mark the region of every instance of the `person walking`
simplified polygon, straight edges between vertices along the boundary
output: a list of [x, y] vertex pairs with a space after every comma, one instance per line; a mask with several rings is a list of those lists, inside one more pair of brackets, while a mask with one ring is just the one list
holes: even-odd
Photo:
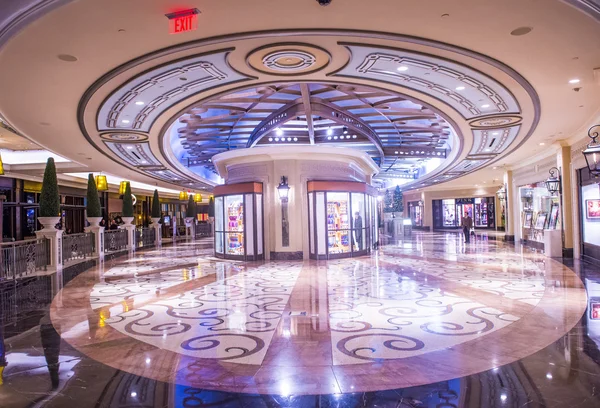
[[462, 218], [461, 222], [465, 239], [465, 243], [470, 243], [470, 232], [473, 226], [473, 221], [469, 213], [466, 213], [464, 217]]
[[354, 226], [355, 232], [354, 231], [355, 238], [355, 242], [358, 247], [358, 251], [362, 250], [362, 216], [361, 218], [359, 211], [355, 212]]

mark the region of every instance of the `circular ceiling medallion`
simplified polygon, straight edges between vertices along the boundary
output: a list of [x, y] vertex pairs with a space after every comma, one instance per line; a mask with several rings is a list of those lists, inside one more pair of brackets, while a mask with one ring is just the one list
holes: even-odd
[[470, 126], [474, 128], [495, 128], [512, 126], [521, 122], [522, 118], [520, 116], [512, 115], [504, 115], [500, 116], [490, 116], [476, 119], [470, 122]]
[[252, 51], [246, 58], [248, 65], [259, 72], [281, 76], [289, 75], [308, 74], [320, 70], [329, 64], [331, 57], [329, 53], [323, 49], [309, 44], [275, 44], [259, 48]]
[[114, 132], [109, 133], [104, 133], [100, 135], [102, 139], [111, 141], [120, 142], [135, 142], [144, 141], [148, 139], [148, 135], [139, 133], [127, 132]]

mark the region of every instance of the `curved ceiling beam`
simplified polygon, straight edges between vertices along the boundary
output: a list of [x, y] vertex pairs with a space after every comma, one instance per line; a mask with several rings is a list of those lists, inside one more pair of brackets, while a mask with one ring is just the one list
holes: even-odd
[[[378, 134], [364, 121], [357, 116], [345, 111], [334, 105], [317, 98], [311, 98], [308, 105], [311, 107], [312, 115], [319, 116], [333, 121], [341, 125], [346, 126], [354, 132], [363, 135], [373, 143], [380, 155], [381, 163], [384, 161], [384, 153], [383, 146]], [[266, 135], [276, 128], [300, 115], [306, 115], [306, 104], [301, 100], [284, 106], [270, 115], [257, 125], [251, 134], [246, 147], [249, 148], [253, 147]]]

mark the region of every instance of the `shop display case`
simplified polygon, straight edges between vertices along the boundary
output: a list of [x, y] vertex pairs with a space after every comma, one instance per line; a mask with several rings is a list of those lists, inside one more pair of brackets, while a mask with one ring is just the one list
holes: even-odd
[[263, 190], [262, 183], [241, 183], [215, 187], [215, 255], [220, 258], [242, 260], [255, 260], [264, 259], [263, 230]]
[[475, 228], [495, 228], [496, 223], [495, 218], [495, 197], [481, 197], [479, 198], [463, 198], [436, 200], [432, 200], [434, 230], [445, 229], [460, 228], [462, 218], [467, 214], [471, 216]]
[[310, 181], [308, 186], [310, 258], [315, 259], [330, 259], [365, 255], [378, 240], [376, 224], [377, 210], [376, 206], [375, 191], [372, 187], [364, 183], [354, 182], [340, 182]]

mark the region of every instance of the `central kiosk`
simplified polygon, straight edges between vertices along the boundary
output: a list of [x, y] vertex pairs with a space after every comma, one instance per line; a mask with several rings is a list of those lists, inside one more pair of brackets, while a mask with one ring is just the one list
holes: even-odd
[[330, 259], [367, 255], [378, 242], [377, 227], [378, 222], [376, 190], [371, 184], [372, 178], [378, 172], [378, 167], [366, 153], [354, 149], [317, 146], [296, 146], [292, 149], [286, 145], [230, 151], [216, 155], [212, 159], [220, 176], [225, 180], [225, 185], [215, 187], [215, 255], [226, 259], [251, 260], [267, 259], [272, 260]]

